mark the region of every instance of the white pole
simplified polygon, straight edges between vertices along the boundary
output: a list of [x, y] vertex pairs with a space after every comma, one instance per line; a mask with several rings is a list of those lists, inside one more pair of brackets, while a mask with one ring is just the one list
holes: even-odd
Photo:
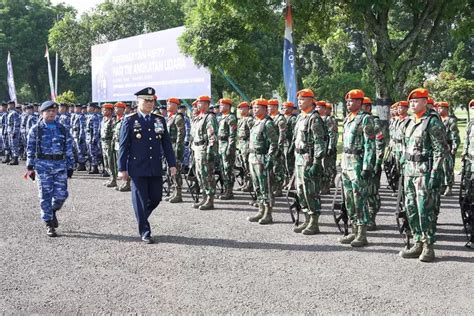
[[57, 95], [58, 89], [57, 91], [58, 83], [58, 54], [56, 51], [55, 68], [55, 94], [57, 97], [58, 93]]

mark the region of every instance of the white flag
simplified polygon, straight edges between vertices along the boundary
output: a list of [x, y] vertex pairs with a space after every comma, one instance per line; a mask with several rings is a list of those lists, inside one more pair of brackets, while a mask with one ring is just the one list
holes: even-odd
[[51, 99], [53, 101], [55, 101], [56, 96], [55, 93], [54, 83], [52, 73], [50, 61], [49, 54], [48, 46], [46, 44], [46, 49], [45, 56], [43, 56], [47, 59], [48, 65], [48, 73], [50, 89]]
[[7, 63], [7, 72], [8, 70], [7, 79], [9, 91], [10, 99], [16, 102], [17, 101], [15, 85], [14, 80], [13, 68], [11, 59], [10, 52], [8, 52]]

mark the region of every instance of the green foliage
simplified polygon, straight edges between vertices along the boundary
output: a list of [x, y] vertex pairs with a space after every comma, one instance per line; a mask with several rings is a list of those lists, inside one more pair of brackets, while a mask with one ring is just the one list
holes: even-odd
[[64, 103], [75, 104], [77, 101], [77, 99], [74, 92], [70, 90], [68, 90], [64, 92], [56, 97], [56, 102], [60, 103]]
[[436, 101], [447, 101], [453, 106], [461, 106], [466, 107], [469, 102], [474, 94], [474, 80], [468, 80], [464, 78], [460, 78], [453, 74], [445, 72], [441, 72], [437, 78], [426, 81], [426, 86], [429, 90], [431, 94]]

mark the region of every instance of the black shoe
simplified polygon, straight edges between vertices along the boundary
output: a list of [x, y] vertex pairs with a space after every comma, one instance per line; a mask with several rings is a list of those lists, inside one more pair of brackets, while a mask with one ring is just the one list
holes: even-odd
[[85, 163], [78, 163], [77, 171], [86, 171], [86, 168]]
[[152, 244], [154, 243], [152, 238], [150, 237], [152, 236], [144, 236], [143, 238], [142, 236], [142, 241], [147, 244]]
[[105, 171], [102, 173], [102, 177], [107, 177], [105, 178], [110, 177], [109, 173]]
[[13, 159], [7, 164], [10, 165], [17, 165], [19, 164], [18, 159], [18, 157], [13, 157]]
[[2, 161], [3, 164], [5, 164], [9, 163], [11, 159], [10, 160], [10, 155], [8, 154], [6, 154], [4, 159]]
[[51, 220], [46, 222], [47, 230], [47, 235], [50, 237], [57, 237], [57, 234], [54, 227], [53, 220]]
[[90, 172], [89, 170], [89, 174], [98, 174], [100, 173], [98, 169], [98, 166], [93, 166], [92, 170]]

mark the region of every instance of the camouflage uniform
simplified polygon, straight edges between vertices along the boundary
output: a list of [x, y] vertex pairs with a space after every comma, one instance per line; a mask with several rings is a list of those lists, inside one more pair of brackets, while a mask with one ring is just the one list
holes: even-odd
[[437, 202], [439, 199], [439, 191], [442, 181], [440, 174], [445, 154], [446, 142], [446, 136], [444, 127], [438, 116], [428, 110], [423, 114], [419, 120], [413, 118], [407, 125], [404, 137], [404, 154], [401, 161], [403, 169], [404, 180], [405, 208], [413, 237], [416, 244], [414, 247], [420, 248], [420, 244], [432, 245], [436, 240]]
[[296, 125], [297, 119], [296, 115], [292, 114], [292, 115], [285, 116], [287, 123], [286, 133], [285, 146], [284, 154], [286, 163], [286, 173], [287, 171], [286, 178], [289, 180], [292, 176], [294, 172], [295, 165], [295, 161], [294, 146], [291, 146], [293, 141], [294, 131]]
[[86, 141], [88, 152], [89, 158], [92, 166], [96, 168], [98, 166], [100, 158], [100, 153], [101, 151], [99, 141], [100, 143], [100, 116], [95, 113], [90, 113], [85, 122]]
[[278, 149], [276, 154], [274, 163], [273, 172], [274, 177], [272, 183], [273, 181], [273, 188], [276, 197], [281, 196], [284, 183], [286, 182], [286, 174], [284, 166], [286, 165], [284, 152], [285, 152], [286, 137], [287, 123], [286, 119], [284, 115], [279, 113], [272, 117], [274, 123], [277, 127], [278, 139]]
[[2, 153], [6, 156], [7, 155], [8, 145], [5, 139], [4, 134], [4, 133], [6, 129], [6, 123], [7, 113], [6, 111], [0, 113], [0, 152], [4, 152]]
[[258, 222], [261, 224], [267, 224], [272, 223], [272, 216], [271, 218], [273, 200], [271, 184], [269, 171], [273, 170], [273, 162], [277, 161], [276, 159], [278, 152], [278, 143], [279, 139], [278, 128], [269, 116], [266, 116], [262, 119], [254, 118], [254, 123], [250, 131], [249, 152], [249, 163], [251, 176], [254, 190], [256, 194], [259, 211], [257, 215], [249, 217], [248, 220], [252, 222]]
[[474, 120], [471, 119], [466, 128], [466, 134], [463, 149], [462, 156], [464, 160], [463, 168], [464, 178], [464, 186], [466, 189], [466, 194], [470, 200], [470, 201], [474, 201], [474, 184], [473, 180], [474, 168]]
[[298, 198], [305, 216], [305, 222], [299, 226], [294, 228], [295, 232], [307, 235], [311, 235], [319, 233], [318, 221], [321, 211], [320, 188], [323, 172], [322, 162], [326, 155], [327, 143], [327, 131], [320, 115], [318, 111], [313, 110], [309, 113], [301, 112], [296, 123], [293, 140], [295, 145], [295, 179]]
[[[73, 140], [74, 150], [77, 159], [77, 163], [81, 165], [85, 164], [86, 156], [86, 139], [85, 128], [86, 116], [80, 112], [79, 114], [75, 113], [72, 117], [71, 122], [71, 128]], [[81, 169], [86, 170], [81, 167]]]
[[227, 114], [223, 114], [219, 123], [218, 130], [218, 150], [220, 158], [220, 166], [224, 184], [224, 192], [220, 197], [221, 200], [233, 199], [233, 188], [235, 180], [233, 169], [235, 164], [236, 154], [237, 123], [237, 117], [232, 113]]
[[[117, 116], [114, 122], [113, 131], [112, 143], [114, 148], [114, 160], [115, 166], [119, 167], [118, 166], [117, 161], [118, 163], [120, 144], [120, 130], [125, 116], [121, 116], [119, 117]], [[131, 190], [130, 184], [131, 178], [126, 179], [128, 180], [123, 181], [123, 183], [114, 188], [118, 191], [123, 192], [127, 192]]]
[[20, 147], [20, 131], [21, 117], [19, 112], [15, 109], [9, 111], [7, 118], [7, 132], [8, 136], [11, 155], [14, 160], [9, 164], [18, 164], [18, 160]]
[[237, 137], [238, 141], [237, 146], [239, 159], [245, 172], [245, 184], [244, 182], [241, 188], [243, 191], [247, 191], [251, 190], [252, 186], [252, 182], [250, 173], [249, 158], [249, 148], [250, 132], [252, 127], [254, 123], [254, 118], [250, 115], [246, 117], [242, 117], [238, 120], [237, 131]]
[[338, 127], [337, 120], [331, 115], [326, 116], [322, 117], [324, 123], [327, 129], [328, 140], [327, 145], [327, 154], [324, 159], [323, 163], [324, 167], [324, 171], [323, 182], [321, 186], [321, 192], [325, 193], [325, 194], [330, 192], [330, 188], [334, 183], [334, 179], [337, 173], [336, 165], [337, 155], [337, 144], [339, 135], [338, 132]]
[[352, 222], [352, 234], [345, 237], [340, 240], [341, 243], [351, 243], [353, 246], [361, 244], [353, 243], [359, 239], [363, 240], [362, 246], [366, 244], [365, 232], [370, 219], [367, 207], [368, 183], [370, 179], [370, 174], [374, 168], [373, 164], [375, 160], [375, 134], [373, 121], [368, 114], [361, 110], [355, 115], [351, 113], [344, 119], [343, 142], [343, 150], [341, 166], [342, 170], [342, 182], [347, 212]]
[[115, 187], [117, 183], [117, 167], [115, 159], [113, 137], [114, 130], [113, 128], [115, 123], [113, 117], [108, 117], [104, 116], [101, 123], [100, 128], [100, 138], [102, 149], [103, 159], [104, 163], [104, 167], [110, 177], [108, 182], [103, 184], [107, 187]]
[[454, 173], [455, 155], [460, 143], [459, 130], [458, 130], [456, 118], [453, 116], [447, 116], [441, 118], [446, 130], [447, 141], [446, 156], [444, 160], [443, 165], [444, 177], [442, 185], [446, 188], [445, 194], [450, 196], [454, 180]]
[[215, 115], [209, 112], [203, 113], [196, 117], [192, 131], [192, 139], [193, 137], [192, 149], [194, 153], [194, 158], [196, 175], [202, 192], [203, 201], [196, 203], [192, 206], [204, 210], [213, 208], [214, 206], [215, 185], [214, 170], [215, 163], [218, 158], [217, 153], [217, 123]]
[[182, 181], [181, 174], [182, 162], [184, 158], [185, 139], [186, 133], [186, 129], [185, 124], [184, 115], [180, 113], [173, 114], [169, 112], [169, 116], [167, 118], [167, 126], [173, 148], [174, 154], [176, 158], [176, 165], [177, 171], [176, 176], [172, 178], [172, 185], [173, 193], [168, 200], [169, 202], [174, 203], [182, 202]]

